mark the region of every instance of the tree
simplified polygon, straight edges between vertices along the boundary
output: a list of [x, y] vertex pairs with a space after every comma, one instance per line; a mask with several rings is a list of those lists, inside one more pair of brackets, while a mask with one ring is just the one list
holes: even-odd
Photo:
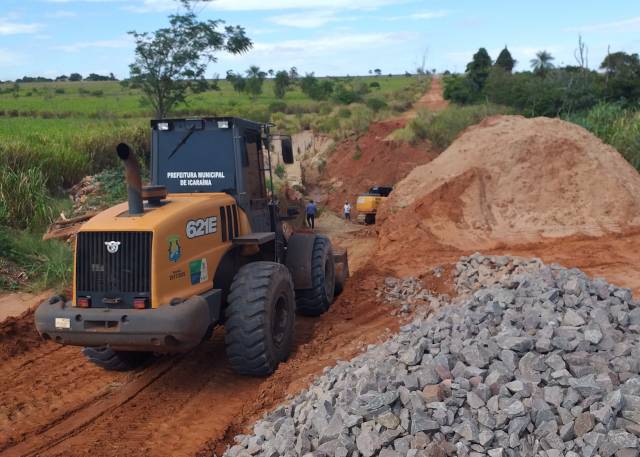
[[290, 68], [289, 73], [290, 80], [294, 81], [298, 79], [299, 78], [299, 74], [297, 69], [298, 68], [294, 66]]
[[81, 74], [77, 73], [71, 73], [69, 76], [68, 80], [73, 82], [82, 81], [83, 78]]
[[381, 69], [377, 68], [375, 70], [374, 68], [374, 72], [377, 76], [381, 76], [382, 72]]
[[240, 54], [251, 48], [252, 43], [241, 26], [226, 26], [219, 31], [224, 22], [220, 20], [211, 20], [199, 21], [192, 5], [198, 0], [178, 0], [183, 9], [169, 16], [169, 26], [150, 33], [129, 32], [135, 39], [135, 60], [130, 66], [131, 86], [141, 88], [145, 99], [154, 109], [156, 118], [164, 118], [176, 104], [186, 102], [186, 96], [190, 90], [196, 92], [206, 90], [207, 84], [205, 73], [208, 63], [216, 61], [215, 53], [224, 51], [234, 54]]
[[262, 93], [262, 88], [264, 80], [266, 77], [266, 73], [260, 70], [259, 66], [252, 65], [246, 72], [246, 78], [245, 91], [255, 100], [256, 97]]
[[280, 70], [275, 74], [274, 87], [274, 95], [280, 99], [284, 98], [286, 91], [290, 87], [291, 81], [288, 72], [284, 70]]
[[226, 80], [230, 82], [236, 92], [240, 93], [245, 91], [246, 83], [244, 77], [240, 74], [235, 73], [231, 70], [227, 70]]
[[578, 48], [574, 50], [574, 56], [579, 67], [584, 71], [588, 71], [589, 64], [588, 61], [588, 48], [584, 42], [581, 35], [579, 35], [578, 40]]
[[480, 48], [473, 56], [472, 61], [468, 63], [466, 69], [468, 77], [476, 91], [480, 92], [484, 86], [485, 82], [489, 75], [490, 70], [492, 66], [492, 59], [485, 48]]
[[608, 54], [600, 65], [600, 69], [605, 70], [607, 79], [606, 84], [605, 93], [608, 98], [613, 100], [620, 101], [630, 104], [637, 103], [640, 99], [640, 57], [636, 54], [628, 54], [624, 52], [616, 52]]
[[495, 66], [500, 67], [506, 72], [511, 73], [516, 63], [506, 46], [500, 53], [498, 57], [495, 62]]
[[553, 60], [555, 60], [553, 56], [545, 50], [537, 52], [535, 58], [530, 60], [531, 67], [536, 74], [543, 76], [550, 70], [554, 68]]
[[477, 98], [477, 92], [472, 82], [468, 77], [455, 75], [444, 78], [444, 88], [443, 95], [445, 99], [450, 100], [456, 103], [465, 104], [471, 103]]
[[305, 77], [301, 79], [300, 84], [302, 92], [314, 100], [326, 100], [333, 92], [333, 83], [327, 79], [320, 81], [314, 75], [314, 73], [305, 74]]

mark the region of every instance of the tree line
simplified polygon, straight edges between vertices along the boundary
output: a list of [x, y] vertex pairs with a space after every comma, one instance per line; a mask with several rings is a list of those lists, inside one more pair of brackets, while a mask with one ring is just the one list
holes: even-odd
[[113, 73], [106, 75], [102, 75], [94, 73], [90, 73], [87, 77], [83, 77], [81, 73], [72, 73], [68, 75], [61, 75], [54, 78], [51, 78], [39, 76], [25, 76], [14, 81], [7, 81], [5, 82], [26, 83], [57, 82], [61, 82], [98, 81], [118, 81], [118, 80]]
[[530, 71], [514, 72], [516, 61], [505, 46], [494, 62], [485, 48], [480, 48], [473, 56], [471, 61], [467, 64], [465, 73], [460, 75], [449, 75], [444, 82], [444, 97], [460, 104], [469, 104], [486, 101], [512, 107], [528, 115], [539, 115], [554, 116], [588, 109], [601, 102], [615, 103], [625, 107], [637, 107], [640, 102], [640, 59], [637, 53], [615, 52], [608, 54], [599, 65], [599, 72], [588, 67], [588, 48], [580, 37], [575, 53], [576, 65], [556, 66], [552, 54], [545, 50], [539, 51], [529, 63]]

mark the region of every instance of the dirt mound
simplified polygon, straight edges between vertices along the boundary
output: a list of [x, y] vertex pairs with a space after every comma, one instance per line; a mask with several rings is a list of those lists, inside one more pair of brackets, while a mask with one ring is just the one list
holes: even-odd
[[40, 345], [43, 341], [35, 329], [34, 321], [33, 310], [28, 310], [18, 317], [9, 317], [0, 323], [0, 362], [28, 351]]
[[476, 250], [528, 243], [577, 235], [598, 236], [608, 233], [619, 233], [640, 224], [640, 175], [619, 153], [579, 126], [556, 119], [541, 118], [529, 119], [519, 116], [496, 116], [468, 129], [442, 154], [430, 163], [416, 168], [397, 186], [379, 214], [381, 250], [392, 258], [397, 258], [401, 252], [411, 253], [413, 259], [436, 249]]
[[326, 193], [326, 201], [320, 200], [334, 210], [340, 212], [345, 201], [350, 201], [355, 208], [355, 200], [357, 195], [367, 191], [370, 187], [378, 185], [384, 186], [393, 185], [403, 178], [415, 167], [431, 161], [436, 155], [430, 151], [428, 143], [416, 145], [384, 140], [390, 133], [402, 127], [407, 120], [395, 119], [386, 121], [373, 123], [365, 134], [356, 139], [348, 139], [338, 144], [335, 150], [328, 159], [320, 185]]

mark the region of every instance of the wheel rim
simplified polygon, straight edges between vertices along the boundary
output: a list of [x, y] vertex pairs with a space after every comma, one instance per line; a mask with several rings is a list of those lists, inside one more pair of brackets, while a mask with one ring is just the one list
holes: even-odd
[[271, 328], [272, 332], [272, 338], [275, 346], [279, 348], [281, 347], [286, 338], [287, 332], [287, 326], [289, 318], [289, 314], [287, 305], [287, 301], [284, 296], [280, 296], [276, 302], [273, 315]]

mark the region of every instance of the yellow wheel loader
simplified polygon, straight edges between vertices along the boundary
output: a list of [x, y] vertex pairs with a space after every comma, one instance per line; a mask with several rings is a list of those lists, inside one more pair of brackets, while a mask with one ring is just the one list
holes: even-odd
[[224, 324], [227, 353], [233, 368], [239, 373], [259, 376], [271, 374], [292, 350], [295, 313], [316, 316], [326, 312], [348, 276], [347, 252], [336, 252], [326, 236], [283, 230], [283, 223], [297, 218], [297, 208], [282, 209], [267, 188], [271, 172], [271, 142], [280, 141], [284, 163], [294, 162], [290, 137], [269, 134], [270, 125], [229, 117], [152, 121], [151, 186], [142, 187], [138, 163], [131, 148], [123, 143], [116, 150], [125, 167], [129, 201], [106, 210], [82, 225], [75, 242], [73, 297], [68, 301], [56, 295], [36, 309], [35, 326], [43, 338], [62, 344], [82, 346], [87, 359], [108, 370], [128, 370], [141, 364], [153, 353], [185, 352], [209, 337], [215, 326]]
[[368, 192], [357, 197], [356, 208], [358, 212], [357, 221], [366, 225], [374, 224], [378, 208], [382, 201], [392, 192], [392, 187], [376, 186], [371, 188], [370, 188]]

